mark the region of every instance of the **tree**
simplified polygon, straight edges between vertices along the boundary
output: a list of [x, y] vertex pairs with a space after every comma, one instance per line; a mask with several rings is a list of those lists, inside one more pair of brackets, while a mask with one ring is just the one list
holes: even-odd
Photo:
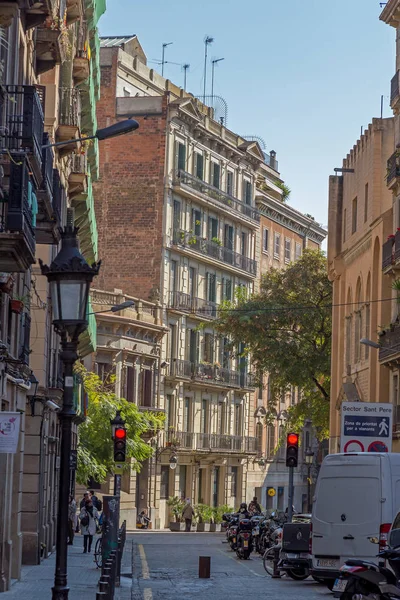
[[325, 256], [322, 252], [306, 249], [299, 260], [284, 270], [272, 269], [263, 276], [259, 293], [247, 298], [241, 290], [234, 303], [224, 303], [219, 312], [220, 317], [217, 326], [220, 333], [230, 337], [233, 348], [243, 341], [245, 345], [245, 354], [250, 355], [253, 367], [260, 376], [268, 372], [271, 391], [268, 412], [270, 418], [276, 416], [275, 405], [282, 392], [293, 386], [301, 389], [301, 401], [290, 409], [287, 423], [298, 431], [303, 427], [305, 420], [311, 418], [321, 440], [327, 434], [329, 414], [332, 286], [327, 277]]
[[96, 374], [88, 371], [80, 364], [76, 370], [82, 379], [85, 390], [88, 396], [88, 408], [86, 421], [79, 428], [79, 435], [77, 459], [77, 481], [82, 484], [86, 484], [89, 478], [93, 478], [100, 482], [104, 482], [108, 476], [114, 472], [113, 451], [113, 446], [110, 420], [114, 418], [117, 410], [121, 411], [122, 418], [126, 421], [127, 437], [127, 455], [131, 460], [127, 463], [125, 468], [131, 467], [136, 470], [140, 470], [141, 463], [152, 455], [154, 449], [143, 439], [143, 435], [155, 432], [163, 427], [164, 419], [163, 415], [140, 411], [136, 405], [118, 397], [110, 388], [113, 386], [104, 384]]

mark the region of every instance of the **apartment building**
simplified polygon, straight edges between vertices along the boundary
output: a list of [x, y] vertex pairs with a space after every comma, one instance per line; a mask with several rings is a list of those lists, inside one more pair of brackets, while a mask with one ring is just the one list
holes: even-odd
[[[20, 578], [21, 564], [37, 564], [54, 549], [56, 533], [59, 463], [59, 431], [57, 412], [61, 402], [63, 384], [59, 358], [59, 343], [51, 325], [52, 312], [46, 278], [41, 276], [37, 261], [40, 257], [48, 264], [56, 254], [67, 205], [76, 205], [76, 218], [83, 253], [90, 263], [97, 255], [96, 229], [90, 181], [97, 177], [98, 146], [82, 146], [78, 141], [53, 149], [49, 144], [93, 134], [97, 129], [95, 107], [100, 87], [99, 80], [97, 20], [106, 7], [102, 0], [49, 0], [49, 1], [0, 3], [1, 42], [0, 47], [0, 135], [1, 155], [0, 178], [0, 376], [1, 411], [21, 413], [21, 421], [17, 454], [0, 453], [0, 591], [8, 590], [11, 580]], [[84, 356], [95, 348], [95, 322], [91, 317], [89, 330], [80, 340], [80, 355]], [[76, 425], [84, 416], [84, 397], [76, 386]]]
[[[262, 388], [258, 388], [257, 393], [253, 395], [252, 418], [253, 435], [257, 438], [258, 459], [250, 463], [247, 476], [248, 496], [256, 495], [263, 506], [269, 509], [285, 510], [288, 502], [288, 472], [285, 462], [285, 444], [280, 443], [283, 434], [287, 410], [299, 402], [299, 390], [294, 388], [282, 394], [277, 403], [277, 415], [273, 423], [266, 425], [265, 418], [268, 412], [268, 402], [272, 398], [267, 375]], [[260, 277], [271, 269], [283, 269], [300, 258], [304, 248], [319, 249], [327, 234], [326, 230], [318, 224], [312, 216], [303, 214], [281, 200], [280, 189], [267, 179], [258, 177], [255, 193], [256, 206], [260, 213]], [[309, 467], [305, 462], [305, 452], [314, 452], [313, 463], [310, 468], [314, 473], [321, 458], [321, 449], [315, 439], [312, 423], [310, 421], [305, 428], [300, 450], [299, 465], [294, 477], [294, 504], [297, 510], [308, 510], [308, 497], [309, 489], [307, 483]]]
[[[387, 169], [388, 159], [393, 154], [395, 134], [394, 118], [384, 119], [374, 119], [343, 161], [344, 174], [329, 177], [328, 273], [333, 285], [331, 395], [330, 440], [330, 452], [340, 452], [340, 411], [342, 401], [389, 402], [389, 370], [383, 365], [390, 356], [389, 350], [378, 350], [360, 344], [361, 337], [377, 342], [380, 338], [386, 348], [386, 336], [378, 337], [391, 321], [391, 303], [382, 299], [390, 299], [392, 295], [391, 280], [385, 273], [393, 273], [395, 258], [393, 225], [392, 194], [386, 183], [392, 183], [392, 175]], [[388, 340], [393, 333], [388, 332]]]
[[[129, 115], [138, 120], [141, 128], [122, 144], [118, 139], [107, 142], [107, 153], [101, 157], [99, 182], [95, 187], [95, 203], [98, 220], [100, 252], [104, 259], [98, 285], [105, 290], [122, 289], [124, 293], [161, 303], [163, 324], [169, 331], [162, 345], [164, 364], [160, 385], [160, 403], [166, 414], [166, 432], [159, 444], [157, 523], [163, 527], [170, 520], [166, 501], [169, 496], [191, 497], [194, 502], [235, 505], [246, 498], [248, 465], [257, 454], [255, 437], [249, 433], [252, 427], [251, 396], [255, 389], [250, 366], [238, 347], [233, 353], [228, 348], [228, 341], [216, 335], [213, 325], [220, 303], [233, 298], [240, 288], [249, 292], [257, 288], [260, 269], [260, 216], [255, 201], [256, 182], [259, 170], [264, 181], [280, 182], [275, 155], [264, 155], [257, 142], [242, 138], [214, 119], [212, 110], [149, 68], [139, 41], [133, 36], [129, 38], [101, 38], [102, 89], [98, 112], [99, 125], [105, 125]], [[176, 469], [170, 469], [171, 456], [178, 458]]]

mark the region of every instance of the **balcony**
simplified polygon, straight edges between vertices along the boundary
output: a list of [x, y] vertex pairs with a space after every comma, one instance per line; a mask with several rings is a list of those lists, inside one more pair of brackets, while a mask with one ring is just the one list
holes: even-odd
[[387, 165], [386, 182], [389, 189], [394, 188], [399, 183], [400, 175], [400, 156], [397, 150], [387, 161]]
[[87, 155], [78, 153], [71, 156], [70, 165], [69, 184], [68, 188], [69, 196], [72, 199], [78, 195], [86, 193], [87, 189], [87, 172], [88, 168], [87, 163]]
[[170, 365], [170, 376], [174, 378], [190, 379], [192, 375], [192, 362], [178, 359], [173, 359]]
[[73, 62], [73, 66], [72, 73], [75, 85], [82, 83], [87, 80], [90, 75], [90, 65], [88, 53], [89, 45], [86, 24], [82, 23], [78, 31], [76, 53]]
[[82, 4], [82, 0], [66, 0], [66, 8], [67, 12], [66, 16], [67, 22], [67, 26], [71, 26], [70, 25], [83, 17], [84, 13], [84, 8]]
[[[80, 90], [76, 88], [60, 88], [59, 92], [60, 94], [58, 126], [56, 132], [56, 142], [72, 140], [80, 137], [80, 123], [81, 103]], [[60, 156], [64, 156], [75, 151], [79, 151], [81, 146], [80, 142], [73, 142], [64, 146], [59, 149]]]
[[400, 326], [396, 324], [391, 324], [390, 328], [384, 331], [384, 333], [380, 335], [380, 339], [379, 340], [381, 347], [379, 351], [379, 361], [382, 363], [390, 363], [398, 365], [400, 364]]
[[[53, 168], [54, 156], [52, 148], [43, 148], [42, 175], [42, 184], [37, 192], [38, 202], [38, 213], [36, 225], [36, 241], [40, 244], [54, 244], [58, 243], [60, 239], [59, 228], [61, 226], [60, 215], [55, 206], [57, 196], [54, 192], [54, 185]], [[49, 136], [45, 132], [43, 140], [44, 145], [49, 144]]]
[[180, 292], [170, 292], [170, 299], [169, 308], [181, 312], [189, 312], [205, 319], [215, 319], [217, 316], [218, 308], [218, 304], [214, 302], [199, 298]]
[[400, 71], [397, 71], [391, 81], [391, 91], [390, 104], [393, 111], [396, 112], [399, 110], [400, 106], [400, 84], [399, 86], [400, 78]]
[[257, 452], [256, 448], [257, 442], [256, 438], [252, 438], [240, 436], [236, 436], [220, 434], [198, 433], [196, 436], [196, 450], [216, 451], [241, 453], [256, 454]]
[[203, 198], [208, 202], [211, 201], [215, 206], [215, 202], [223, 208], [228, 209], [231, 215], [235, 217], [239, 216], [256, 222], [260, 222], [260, 213], [255, 207], [244, 203], [227, 193], [209, 184], [185, 171], [179, 170], [176, 174], [173, 185], [181, 191], [185, 191], [189, 193], [190, 197]]
[[0, 122], [1, 130], [1, 148], [13, 154], [17, 153], [28, 157], [30, 168], [34, 177], [36, 186], [40, 187], [42, 180], [42, 147], [44, 131], [44, 116], [43, 109], [38, 92], [34, 86], [19, 86], [7, 85], [5, 89], [2, 117]]
[[36, 55], [36, 71], [38, 75], [53, 69], [58, 64], [62, 64], [66, 60], [68, 52], [68, 46], [69, 42], [67, 29], [60, 29], [58, 26], [53, 28], [46, 23], [46, 25], [40, 25], [36, 30], [36, 43], [35, 47]]
[[195, 434], [192, 432], [173, 431], [169, 431], [167, 435], [167, 446], [173, 446], [178, 447], [181, 449], [193, 449], [195, 440]]
[[172, 244], [190, 250], [194, 250], [214, 260], [218, 260], [226, 265], [230, 265], [233, 269], [240, 269], [253, 276], [257, 275], [257, 265], [256, 261], [234, 251], [228, 248], [222, 246], [217, 243], [204, 238], [182, 230], [175, 230], [173, 234]]
[[27, 159], [17, 155], [11, 155], [9, 187], [8, 197], [0, 198], [0, 272], [25, 272], [35, 261], [35, 252], [36, 244], [34, 227], [35, 223], [34, 206], [34, 195], [32, 185], [29, 180], [30, 169]]

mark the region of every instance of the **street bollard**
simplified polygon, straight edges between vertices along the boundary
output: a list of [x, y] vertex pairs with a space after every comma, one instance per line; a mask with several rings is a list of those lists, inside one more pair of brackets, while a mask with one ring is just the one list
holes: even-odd
[[274, 548], [274, 552], [273, 571], [272, 578], [281, 578], [281, 575], [278, 566], [280, 555], [280, 548], [278, 547], [279, 548]]
[[199, 558], [199, 578], [210, 578], [211, 557], [201, 556]]
[[107, 595], [106, 593], [102, 592], [97, 592], [96, 595], [96, 600], [108, 600]]

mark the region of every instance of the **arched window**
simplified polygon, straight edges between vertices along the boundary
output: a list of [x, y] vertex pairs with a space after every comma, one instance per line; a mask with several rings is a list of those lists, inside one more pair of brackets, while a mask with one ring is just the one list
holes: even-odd
[[257, 444], [256, 448], [258, 455], [262, 456], [263, 452], [263, 426], [260, 422], [256, 424], [256, 440], [257, 440], [256, 444]]
[[[370, 339], [370, 334], [371, 326], [370, 328], [371, 314], [370, 304], [371, 286], [371, 274], [369, 273], [368, 275], [366, 291], [365, 306], [365, 335], [366, 339]], [[369, 358], [369, 348], [366, 344], [364, 347], [364, 356], [366, 360]]]

